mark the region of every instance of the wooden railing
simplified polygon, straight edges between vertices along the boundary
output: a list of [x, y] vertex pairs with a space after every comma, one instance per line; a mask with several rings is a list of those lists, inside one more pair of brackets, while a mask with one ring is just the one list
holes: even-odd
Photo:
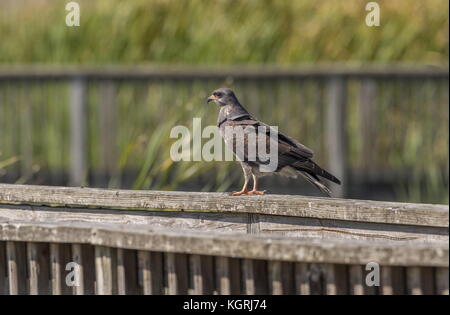
[[[447, 85], [448, 77], [448, 68], [431, 66], [393, 65], [381, 65], [357, 67], [347, 66], [314, 65], [297, 68], [269, 67], [215, 67], [150, 67], [146, 66], [132, 67], [100, 67], [96, 68], [44, 67], [0, 67], [0, 85], [6, 83], [12, 86], [22, 83], [32, 85], [38, 82], [69, 82], [69, 119], [66, 123], [70, 126], [67, 151], [70, 151], [70, 170], [52, 170], [57, 172], [68, 171], [68, 184], [75, 186], [85, 185], [94, 171], [105, 172], [112, 177], [117, 166], [119, 153], [117, 149], [118, 112], [117, 89], [120, 82], [172, 81], [189, 83], [200, 80], [205, 87], [213, 80], [215, 88], [228, 80], [239, 82], [252, 82], [256, 87], [263, 82], [277, 82], [284, 79], [298, 82], [298, 87], [307, 81], [323, 81], [323, 93], [319, 90], [315, 92], [318, 99], [313, 102], [323, 103], [324, 142], [329, 158], [323, 165], [345, 183], [350, 183], [350, 171], [362, 178], [376, 174], [385, 174], [384, 170], [368, 171], [373, 155], [373, 144], [376, 125], [374, 118], [377, 114], [376, 108], [381, 105], [375, 102], [377, 96], [380, 92], [377, 85], [386, 80], [403, 80], [407, 86], [411, 80], [429, 80], [434, 86]], [[360, 103], [359, 111], [362, 129], [360, 132], [363, 160], [366, 164], [363, 169], [354, 170], [349, 162], [347, 121], [349, 112], [347, 108], [350, 101]], [[19, 162], [21, 175], [27, 179], [33, 172], [33, 153], [31, 121], [32, 113], [28, 111], [23, 120], [23, 142], [17, 155], [22, 156]], [[88, 93], [91, 82], [99, 83], [98, 130], [89, 131]], [[96, 171], [89, 161], [89, 151], [92, 132], [98, 132], [100, 155]], [[284, 104], [285, 111], [291, 108], [287, 102], [301, 96], [298, 88], [290, 94], [278, 99], [273, 91], [276, 104]], [[349, 83], [353, 80], [359, 82], [358, 99], [349, 99]], [[347, 190], [349, 185], [335, 186], [333, 190], [335, 196], [342, 197], [349, 196]], [[436, 96], [431, 97], [424, 104], [431, 108], [431, 104], [436, 104]], [[392, 98], [392, 104], [400, 101]], [[166, 104], [154, 104], [154, 106], [166, 106]], [[242, 89], [251, 95], [251, 90]]]
[[[155, 191], [140, 191], [0, 184], [0, 294], [299, 294], [448, 294], [448, 235], [449, 209], [447, 205], [413, 204], [276, 195], [233, 197], [220, 193], [198, 193]], [[365, 278], [380, 265], [379, 286], [369, 286]], [[67, 278], [71, 270], [74, 262], [76, 276], [67, 283]]]

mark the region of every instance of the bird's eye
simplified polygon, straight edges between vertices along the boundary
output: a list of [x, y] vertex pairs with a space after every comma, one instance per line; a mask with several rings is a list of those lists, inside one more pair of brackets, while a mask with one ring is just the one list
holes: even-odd
[[222, 93], [214, 93], [214, 94], [217, 98], [221, 98], [222, 97]]

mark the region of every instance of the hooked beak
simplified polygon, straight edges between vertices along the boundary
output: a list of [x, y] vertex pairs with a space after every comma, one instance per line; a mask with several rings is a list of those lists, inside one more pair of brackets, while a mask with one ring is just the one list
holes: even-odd
[[212, 101], [216, 100], [216, 96], [212, 95], [207, 98], [207, 103], [211, 102]]

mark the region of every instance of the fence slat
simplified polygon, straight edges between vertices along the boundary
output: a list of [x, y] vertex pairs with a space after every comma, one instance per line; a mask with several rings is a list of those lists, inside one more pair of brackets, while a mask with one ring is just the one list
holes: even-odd
[[394, 294], [393, 285], [393, 281], [392, 276], [393, 278], [392, 272], [392, 268], [389, 266], [383, 266], [381, 269], [380, 286], [381, 284], [381, 294], [386, 295], [392, 295]]
[[165, 256], [165, 267], [167, 276], [168, 292], [169, 295], [176, 295], [178, 292], [178, 285], [176, 269], [175, 258], [175, 254], [173, 253], [166, 253]]
[[97, 291], [97, 295], [109, 295], [113, 294], [113, 277], [112, 273], [113, 269], [112, 257], [111, 248], [103, 246], [95, 246], [95, 263]]
[[308, 268], [308, 264], [304, 263], [295, 263], [295, 277], [296, 289], [296, 293], [300, 295], [310, 295], [309, 273]]
[[51, 278], [51, 291], [52, 295], [61, 295], [62, 291], [61, 290], [61, 261], [60, 244], [54, 243], [50, 243], [50, 260], [51, 268], [50, 272]]
[[231, 289], [230, 266], [230, 259], [226, 257], [218, 256], [220, 257], [216, 257], [216, 261], [215, 262], [216, 266], [216, 270], [217, 280], [216, 279], [218, 290], [218, 294], [223, 295], [230, 295], [231, 293]]
[[100, 92], [101, 96], [100, 99], [99, 114], [100, 148], [100, 161], [101, 165], [99, 166], [100, 170], [106, 174], [109, 181], [115, 175], [115, 171], [117, 164], [117, 154], [116, 145], [117, 123], [116, 92], [115, 83], [110, 80], [100, 82]]
[[436, 274], [435, 272], [436, 282], [436, 293], [440, 295], [449, 295], [449, 269], [447, 268], [436, 268]]
[[363, 276], [363, 270], [361, 265], [351, 265], [349, 268], [350, 291], [350, 294], [355, 295], [363, 295], [364, 293], [364, 285], [365, 287]]
[[117, 251], [117, 287], [118, 295], [125, 295], [126, 293], [126, 281], [125, 268], [124, 253], [124, 249], [118, 248]]
[[269, 261], [268, 265], [270, 288], [270, 293], [274, 295], [279, 295], [283, 294], [282, 277], [282, 263], [279, 261]]
[[326, 141], [328, 152], [328, 165], [329, 171], [341, 180], [343, 185], [338, 186], [337, 184], [332, 190], [335, 197], [344, 197], [347, 180], [346, 171], [347, 167], [346, 162], [346, 152], [347, 148], [346, 137], [346, 85], [346, 79], [340, 76], [335, 76], [327, 81], [327, 92], [326, 131]]
[[249, 295], [255, 295], [256, 293], [255, 286], [254, 265], [254, 261], [250, 259], [243, 259], [242, 262], [242, 272], [244, 283], [244, 294]]
[[325, 279], [325, 286], [326, 294], [329, 295], [334, 295], [338, 294], [338, 290], [336, 280], [337, 282], [335, 270], [335, 265], [331, 264], [323, 264], [322, 269], [323, 267]]
[[191, 282], [192, 288], [188, 291], [191, 291], [188, 293], [196, 295], [204, 294], [203, 285], [203, 279], [202, 268], [201, 259], [200, 255], [190, 255], [189, 257], [189, 261]]
[[138, 251], [138, 258], [139, 278], [140, 282], [143, 289], [143, 294], [145, 295], [149, 295], [153, 294], [152, 289], [152, 279], [151, 260], [151, 256], [150, 252], [146, 251]]
[[421, 269], [418, 267], [408, 267], [406, 271], [407, 273], [407, 282], [408, 294], [415, 295], [421, 295], [423, 294], [421, 284]]
[[27, 256], [29, 279], [29, 294], [32, 295], [38, 295], [38, 278], [39, 268], [37, 260], [38, 252], [37, 243], [33, 243], [29, 242], [31, 243], [27, 243]]
[[70, 186], [80, 186], [86, 184], [87, 168], [87, 122], [86, 95], [86, 82], [84, 78], [80, 77], [77, 77], [72, 80], [71, 86], [70, 109], [70, 153], [71, 157], [70, 180]]
[[73, 294], [76, 295], [81, 295], [85, 294], [85, 290], [84, 287], [85, 283], [84, 278], [84, 262], [82, 250], [82, 245], [78, 244], [73, 244], [72, 247], [72, 261], [77, 264], [78, 267], [77, 272], [78, 270], [77, 280], [78, 280], [75, 286], [73, 286]]
[[7, 242], [6, 245], [6, 252], [8, 267], [9, 294], [11, 295], [15, 295], [19, 294], [19, 290], [18, 277], [17, 254], [16, 253], [16, 243], [14, 242]]
[[8, 265], [6, 251], [6, 242], [2, 241], [0, 241], [0, 295], [6, 295], [8, 292], [8, 282], [7, 273], [8, 275], [7, 269]]

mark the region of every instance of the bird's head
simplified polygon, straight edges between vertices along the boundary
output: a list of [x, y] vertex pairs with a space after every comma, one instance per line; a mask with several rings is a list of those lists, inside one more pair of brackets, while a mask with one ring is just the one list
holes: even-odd
[[212, 101], [214, 101], [217, 105], [221, 106], [238, 104], [237, 98], [232, 90], [228, 88], [220, 88], [212, 92], [211, 96], [208, 97], [207, 102], [208, 103]]

